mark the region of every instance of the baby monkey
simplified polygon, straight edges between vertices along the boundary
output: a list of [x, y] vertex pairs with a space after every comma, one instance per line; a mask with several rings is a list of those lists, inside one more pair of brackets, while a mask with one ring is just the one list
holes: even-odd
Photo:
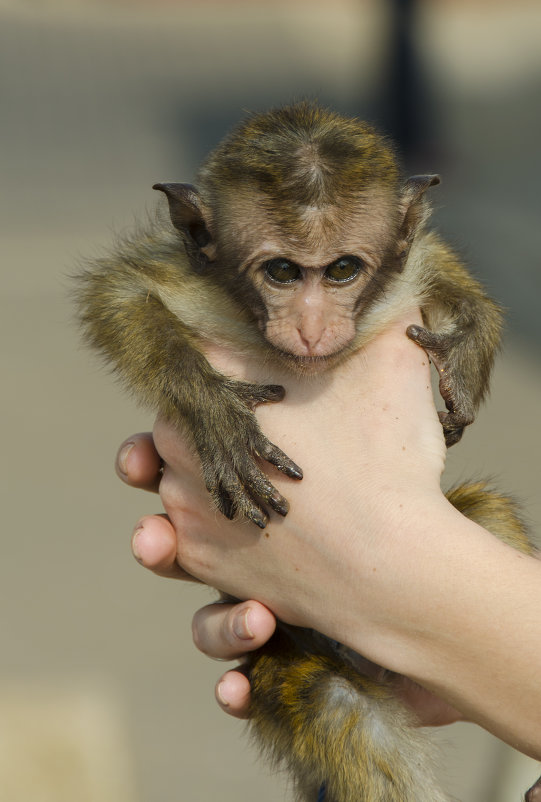
[[[198, 173], [196, 185], [164, 183], [154, 185], [167, 196], [171, 221], [156, 220], [79, 273], [77, 291], [79, 314], [87, 340], [106, 357], [136, 396], [191, 436], [201, 462], [205, 483], [219, 510], [229, 518], [245, 517], [264, 529], [272, 512], [285, 516], [289, 505], [260, 468], [263, 459], [293, 479], [302, 478], [301, 469], [261, 432], [253, 411], [259, 403], [280, 401], [284, 394], [282, 386], [246, 383], [220, 374], [204, 357], [205, 344], [218, 343], [249, 352], [301, 375], [329, 370], [365, 344], [405, 310], [420, 306], [424, 325], [410, 325], [406, 334], [426, 351], [439, 373], [439, 388], [447, 409], [439, 414], [448, 446], [458, 441], [483, 400], [500, 337], [501, 313], [448, 247], [425, 226], [430, 212], [425, 192], [440, 181], [437, 175], [422, 175], [402, 181], [391, 146], [369, 126], [304, 102], [248, 118], [210, 154]], [[299, 799], [312, 802], [435, 802], [446, 799], [432, 778], [429, 750], [411, 717], [393, 695], [390, 677], [377, 682], [363, 675], [358, 655], [316, 633], [281, 625], [269, 644], [251, 657], [252, 727], [266, 754], [291, 770]], [[533, 549], [511, 501], [478, 483], [456, 489], [447, 497], [459, 510], [517, 548], [529, 553]]]

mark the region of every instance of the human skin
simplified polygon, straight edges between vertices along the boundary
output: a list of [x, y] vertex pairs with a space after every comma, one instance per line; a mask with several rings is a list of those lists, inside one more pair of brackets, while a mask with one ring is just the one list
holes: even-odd
[[[242, 659], [245, 654], [262, 646], [275, 630], [276, 618], [265, 606], [252, 599], [235, 605], [219, 602], [207, 605], [195, 613], [192, 628], [194, 640], [200, 651], [217, 660], [241, 660], [239, 668], [225, 673], [216, 684], [216, 700], [224, 711], [237, 718], [249, 718], [250, 684], [242, 669]], [[183, 570], [177, 561], [177, 535], [164, 516], [146, 517], [143, 526], [137, 526], [132, 539], [132, 550], [138, 562], [158, 575], [193, 582], [197, 581]], [[161, 475], [161, 459], [156, 451], [151, 433], [141, 433], [130, 436], [119, 448], [116, 465], [117, 473], [122, 480], [133, 487], [158, 492]], [[395, 676], [395, 692], [414, 710], [420, 727], [448, 724], [464, 718], [459, 712], [406, 677]], [[381, 667], [366, 661], [365, 670], [374, 677], [382, 671]]]
[[[445, 723], [460, 713], [532, 757], [541, 758], [540, 716], [541, 712], [541, 621], [536, 611], [541, 603], [541, 563], [510, 548], [455, 511], [439, 490], [445, 450], [431, 395], [426, 355], [403, 335], [407, 324], [415, 321], [413, 313], [327, 376], [306, 380], [266, 370], [266, 381], [284, 383], [287, 393], [281, 404], [260, 406], [257, 413], [264, 432], [306, 471], [299, 484], [264, 466], [276, 486], [289, 500], [292, 508], [285, 520], [273, 515], [264, 533], [248, 523], [229, 522], [216, 514], [202, 484], [198, 466], [175, 430], [159, 421], [154, 431], [155, 446], [166, 464], [159, 490], [168, 518], [149, 516], [135, 529], [134, 550], [143, 564], [164, 575], [196, 578], [242, 599], [257, 599], [237, 608], [209, 607], [195, 618], [194, 637], [202, 650], [219, 657], [233, 657], [265, 640], [275, 623], [268, 610], [291, 624], [312, 627], [360, 652], [369, 660], [409, 678], [434, 695], [414, 691], [417, 685], [402, 685], [403, 694], [420, 712], [423, 723]], [[138, 486], [156, 485], [157, 456], [147, 440], [147, 461], [135, 445], [122, 461], [125, 479]], [[218, 691], [234, 713], [245, 714], [249, 691], [246, 679], [238, 673]], [[261, 379], [261, 367], [214, 351], [210, 358], [225, 371], [249, 378]], [[248, 637], [233, 635], [245, 621]], [[137, 481], [137, 463], [143, 466], [144, 481]]]

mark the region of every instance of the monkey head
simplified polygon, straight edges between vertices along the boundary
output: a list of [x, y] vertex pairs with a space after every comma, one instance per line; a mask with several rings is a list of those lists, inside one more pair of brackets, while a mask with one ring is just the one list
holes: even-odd
[[386, 140], [366, 125], [304, 103], [252, 117], [232, 133], [207, 159], [198, 176], [199, 189], [187, 184], [156, 184], [168, 197], [172, 222], [181, 234], [194, 269], [212, 271], [213, 277], [251, 310], [266, 341], [295, 369], [324, 370], [355, 346], [358, 318], [384, 291], [388, 281], [402, 269], [414, 237], [429, 213], [423, 198], [426, 188], [440, 181], [437, 176], [418, 176], [401, 186], [394, 156]]

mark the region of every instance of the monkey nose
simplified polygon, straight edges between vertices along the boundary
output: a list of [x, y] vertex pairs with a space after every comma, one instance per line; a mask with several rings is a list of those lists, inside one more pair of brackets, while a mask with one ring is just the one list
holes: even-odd
[[321, 340], [324, 332], [323, 328], [319, 327], [308, 328], [307, 327], [297, 328], [300, 341], [307, 355], [314, 355], [317, 350], [317, 347]]

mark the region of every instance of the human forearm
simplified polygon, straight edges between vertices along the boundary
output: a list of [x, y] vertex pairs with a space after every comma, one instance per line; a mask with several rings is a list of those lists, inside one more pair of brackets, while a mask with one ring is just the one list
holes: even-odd
[[403, 552], [403, 560], [393, 561], [393, 574], [387, 581], [393, 582], [396, 592], [374, 631], [374, 639], [369, 644], [366, 632], [351, 646], [362, 648], [381, 663], [409, 676], [459, 709], [463, 714], [520, 750], [541, 759], [539, 724], [541, 717], [541, 621], [536, 613], [541, 603], [541, 563], [506, 546], [444, 502], [424, 510], [400, 534], [409, 545]]

